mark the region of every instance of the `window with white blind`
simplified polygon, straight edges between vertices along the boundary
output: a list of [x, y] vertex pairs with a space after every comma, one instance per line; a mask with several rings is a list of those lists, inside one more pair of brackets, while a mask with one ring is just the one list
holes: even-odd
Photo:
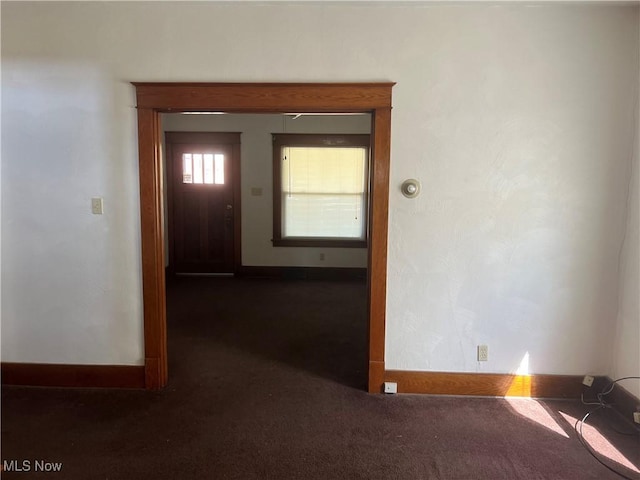
[[311, 246], [366, 247], [367, 237], [369, 135], [274, 134], [274, 246]]

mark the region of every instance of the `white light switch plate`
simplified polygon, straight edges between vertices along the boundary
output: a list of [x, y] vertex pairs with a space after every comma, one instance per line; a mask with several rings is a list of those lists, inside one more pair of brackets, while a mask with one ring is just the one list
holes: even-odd
[[91, 199], [91, 205], [92, 213], [95, 214], [99, 214], [99, 215], [103, 214], [103, 199], [100, 197], [95, 197]]

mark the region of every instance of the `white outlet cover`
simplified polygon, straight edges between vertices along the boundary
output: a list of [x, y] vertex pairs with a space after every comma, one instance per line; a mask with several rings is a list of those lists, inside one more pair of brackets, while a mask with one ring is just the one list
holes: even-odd
[[488, 361], [488, 346], [486, 345], [478, 345], [477, 350], [477, 360], [480, 361]]
[[592, 386], [594, 379], [594, 377], [589, 375], [586, 375], [583, 380], [583, 385], [590, 387]]
[[391, 394], [396, 394], [397, 392], [397, 383], [395, 382], [384, 382], [384, 393]]

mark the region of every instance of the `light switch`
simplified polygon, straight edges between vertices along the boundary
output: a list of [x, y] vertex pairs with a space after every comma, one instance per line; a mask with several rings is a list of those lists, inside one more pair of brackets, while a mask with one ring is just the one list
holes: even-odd
[[256, 187], [252, 187], [251, 190], [251, 195], [254, 196], [262, 196], [263, 192], [262, 188]]
[[92, 213], [100, 215], [103, 214], [103, 198], [99, 197], [95, 197], [91, 199], [91, 205]]

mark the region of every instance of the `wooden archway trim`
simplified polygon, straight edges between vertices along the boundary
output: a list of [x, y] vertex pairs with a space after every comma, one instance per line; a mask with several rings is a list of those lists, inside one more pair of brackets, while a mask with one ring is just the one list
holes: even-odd
[[224, 111], [230, 113], [320, 113], [369, 112], [372, 116], [372, 147], [371, 196], [368, 265], [369, 349], [369, 375], [368, 388], [370, 392], [379, 393], [384, 377], [388, 212], [391, 122], [391, 94], [394, 83], [328, 83], [319, 84], [267, 83], [136, 83], [138, 127], [140, 199], [145, 365], [145, 385], [147, 389], [161, 389], [168, 382], [166, 327], [163, 215], [162, 210], [162, 177], [160, 113], [187, 111]]

